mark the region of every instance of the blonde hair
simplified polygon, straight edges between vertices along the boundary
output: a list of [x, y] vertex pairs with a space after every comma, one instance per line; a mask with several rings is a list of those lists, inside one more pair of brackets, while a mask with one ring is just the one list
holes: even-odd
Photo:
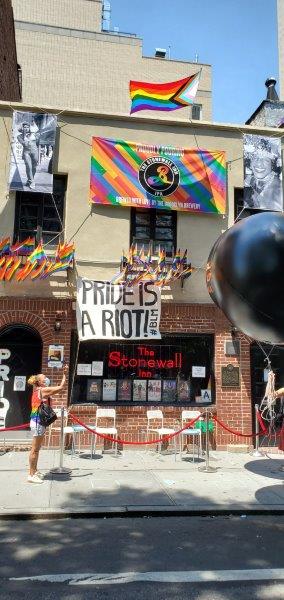
[[36, 385], [38, 382], [38, 375], [34, 375], [30, 376], [27, 382], [28, 384], [32, 385]]

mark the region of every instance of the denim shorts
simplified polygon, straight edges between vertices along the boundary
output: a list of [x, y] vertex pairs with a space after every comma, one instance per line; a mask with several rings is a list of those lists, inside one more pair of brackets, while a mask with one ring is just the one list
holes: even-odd
[[42, 436], [43, 436], [46, 430], [46, 428], [35, 420], [31, 420], [30, 423], [30, 428], [33, 435], [33, 437]]

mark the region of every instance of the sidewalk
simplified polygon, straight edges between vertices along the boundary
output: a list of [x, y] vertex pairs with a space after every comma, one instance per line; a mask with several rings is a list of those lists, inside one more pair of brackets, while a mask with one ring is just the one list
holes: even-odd
[[262, 458], [255, 458], [247, 454], [237, 454], [215, 451], [210, 453], [210, 464], [218, 469], [215, 473], [206, 473], [198, 471], [198, 466], [205, 464], [204, 459], [192, 463], [192, 455], [184, 455], [183, 460], [177, 455], [176, 463], [173, 455], [159, 455], [151, 451], [141, 451], [125, 450], [122, 455], [102, 454], [100, 450], [92, 461], [87, 451], [73, 457], [69, 453], [64, 454], [64, 466], [72, 468], [70, 475], [56, 475], [49, 473], [51, 468], [59, 465], [59, 450], [41, 450], [39, 467], [45, 474], [45, 482], [41, 485], [27, 483], [27, 474], [28, 452], [8, 452], [0, 457], [0, 518], [35, 515], [45, 517], [89, 515], [130, 514], [156, 514], [167, 513], [210, 514], [258, 512], [284, 512], [284, 471], [280, 470], [284, 462], [283, 457], [277, 454]]

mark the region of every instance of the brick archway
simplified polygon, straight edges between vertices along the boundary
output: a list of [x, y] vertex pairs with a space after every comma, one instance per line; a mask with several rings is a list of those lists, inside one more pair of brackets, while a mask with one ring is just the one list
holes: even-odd
[[29, 311], [23, 310], [12, 310], [10, 311], [6, 311], [0, 315], [0, 330], [9, 325], [20, 325], [18, 324], [29, 326], [35, 330], [40, 334], [44, 346], [53, 343], [53, 338], [52, 333], [46, 323], [44, 319], [34, 314]]

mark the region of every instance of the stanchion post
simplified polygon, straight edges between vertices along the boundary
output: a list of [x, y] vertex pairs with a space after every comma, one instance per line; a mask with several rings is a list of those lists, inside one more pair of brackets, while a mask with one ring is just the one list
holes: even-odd
[[50, 472], [54, 474], [67, 474], [71, 473], [72, 469], [63, 466], [64, 441], [64, 407], [62, 404], [61, 409], [61, 421], [60, 442], [60, 458], [59, 467], [52, 468]]
[[199, 471], [208, 473], [212, 473], [217, 471], [217, 468], [210, 465], [209, 448], [209, 410], [207, 406], [205, 410], [206, 416], [205, 415], [206, 430], [205, 434], [206, 444], [206, 460], [205, 465], [203, 465], [199, 467], [198, 468]]
[[259, 405], [257, 404], [255, 404], [255, 431], [256, 437], [255, 448], [253, 452], [252, 451], [251, 456], [256, 457], [262, 457], [265, 455], [259, 449], [259, 424], [258, 417]]

